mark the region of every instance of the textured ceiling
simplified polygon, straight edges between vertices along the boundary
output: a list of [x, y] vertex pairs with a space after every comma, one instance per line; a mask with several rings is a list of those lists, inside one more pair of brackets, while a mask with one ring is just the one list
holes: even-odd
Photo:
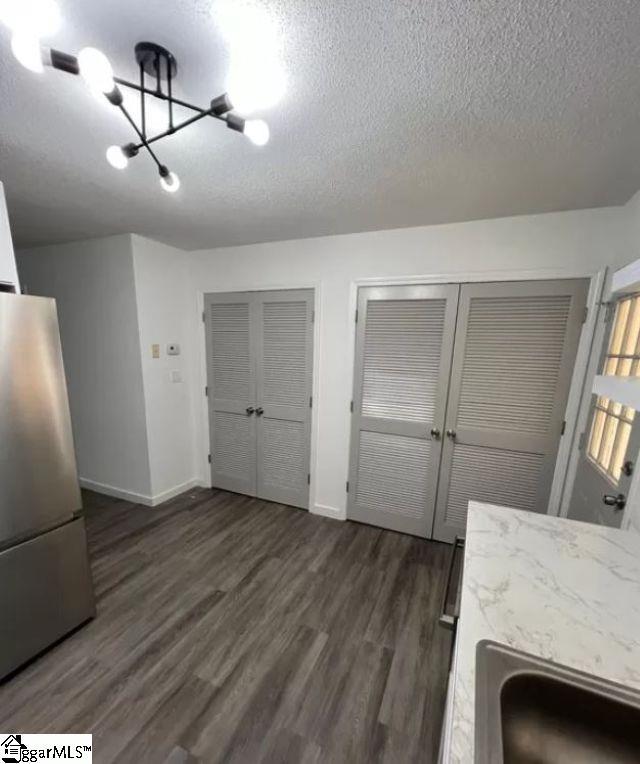
[[[10, 54], [8, 30], [0, 28], [0, 177], [5, 183], [15, 240], [21, 246], [133, 231], [186, 249], [619, 204], [640, 187], [640, 4], [635, 0], [277, 0], [263, 3], [282, 31], [282, 55], [288, 82], [283, 102], [262, 115], [270, 123], [272, 140], [259, 149], [215, 120], [206, 120], [156, 145], [160, 158], [180, 175], [183, 187], [174, 196], [161, 191], [150, 159], [141, 155], [123, 172], [110, 169], [103, 156], [108, 144], [128, 142], [132, 136], [118, 111], [89, 92], [81, 79], [50, 70], [37, 76], [20, 67]], [[92, 44], [107, 52], [118, 75], [136, 79], [132, 45], [149, 38], [172, 49], [181, 67], [175, 95], [202, 104], [223, 90], [230, 58], [208, 3], [200, 0], [60, 0], [64, 25], [51, 44], [70, 53]]]

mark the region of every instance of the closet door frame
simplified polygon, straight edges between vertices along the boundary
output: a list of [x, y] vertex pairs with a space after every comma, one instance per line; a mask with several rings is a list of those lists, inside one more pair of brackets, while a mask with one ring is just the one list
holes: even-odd
[[[317, 392], [320, 373], [320, 325], [318, 319], [321, 309], [322, 283], [318, 281], [294, 284], [271, 285], [260, 287], [232, 284], [222, 289], [210, 288], [198, 291], [195, 305], [196, 315], [195, 320], [200, 327], [199, 358], [199, 384], [195, 394], [201, 402], [200, 419], [204, 426], [200, 425], [197, 437], [198, 445], [197, 449], [201, 478], [193, 481], [194, 485], [205, 485], [214, 489], [211, 465], [212, 458], [213, 426], [210, 417], [209, 396], [214, 395], [209, 377], [208, 361], [210, 349], [210, 339], [207, 332], [206, 307], [208, 299], [223, 300], [241, 295], [256, 296], [281, 292], [291, 293], [300, 291], [311, 292], [312, 316], [311, 338], [312, 352], [311, 396], [313, 401], [308, 436], [309, 489], [308, 500], [308, 510], [331, 517], [340, 519], [338, 511], [333, 508], [316, 504], [316, 465], [318, 446], [318, 419]], [[254, 496], [255, 492], [251, 495], [238, 488], [236, 492]], [[255, 327], [252, 316], [251, 323], [252, 331]], [[257, 463], [255, 484], [257, 490]], [[253, 332], [253, 342], [257, 341]], [[254, 393], [257, 395], [257, 383]]]
[[[399, 277], [378, 277], [353, 279], [350, 284], [348, 323], [350, 330], [350, 341], [349, 354], [353, 361], [350, 368], [351, 376], [349, 391], [354, 389], [357, 322], [354, 318], [357, 312], [359, 288], [364, 287], [412, 286], [421, 285], [491, 283], [505, 281], [532, 281], [568, 279], [590, 279], [587, 302], [587, 315], [579, 342], [564, 418], [566, 423], [565, 430], [558, 451], [548, 503], [548, 514], [566, 516], [571, 484], [575, 468], [579, 431], [587, 417], [590, 400], [590, 392], [584, 393], [587, 371], [591, 364], [591, 350], [598, 323], [597, 319], [602, 292], [608, 271], [606, 267], [598, 269], [579, 268], [504, 269], [492, 271], [447, 272]], [[350, 442], [348, 453], [348, 469], [352, 451]], [[353, 430], [350, 422], [350, 433], [353, 438]], [[348, 502], [348, 484], [345, 497]]]

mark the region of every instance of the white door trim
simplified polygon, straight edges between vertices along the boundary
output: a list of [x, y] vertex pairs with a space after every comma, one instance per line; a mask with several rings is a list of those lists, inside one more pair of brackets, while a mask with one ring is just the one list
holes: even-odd
[[640, 291], [640, 259], [632, 262], [614, 272], [611, 281], [611, 291], [612, 295], [622, 295], [626, 293], [631, 293]]
[[[345, 392], [347, 409], [353, 387], [356, 330], [355, 321], [358, 291], [361, 286], [387, 286], [420, 284], [465, 283], [508, 281], [545, 280], [587, 278], [590, 282], [587, 304], [587, 319], [583, 327], [578, 347], [565, 414], [565, 432], [559, 447], [549, 500], [548, 515], [566, 514], [577, 463], [573, 464], [574, 453], [577, 449], [577, 425], [580, 414], [587, 416], [590, 394], [583, 396], [590, 361], [599, 304], [607, 271], [606, 268], [595, 271], [587, 269], [544, 269], [507, 270], [467, 272], [452, 272], [401, 277], [382, 277], [355, 279], [349, 283], [349, 310], [347, 318], [347, 328], [349, 340], [348, 356], [351, 360], [349, 372], [349, 386]], [[569, 482], [569, 469], [572, 464], [574, 468]], [[351, 454], [351, 441], [347, 452]]]

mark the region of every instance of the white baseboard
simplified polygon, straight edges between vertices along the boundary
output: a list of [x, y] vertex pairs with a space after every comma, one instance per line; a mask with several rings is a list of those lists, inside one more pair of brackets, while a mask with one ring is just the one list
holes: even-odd
[[90, 480], [80, 477], [79, 482], [81, 487], [105, 495], [148, 506], [152, 506], [152, 498], [151, 496], [128, 491], [109, 485]]
[[79, 482], [81, 487], [99, 493], [146, 506], [154, 507], [196, 486], [201, 485], [201, 480], [195, 478], [158, 494], [152, 496], [128, 491], [109, 485], [90, 480], [80, 477]]
[[311, 507], [310, 512], [314, 514], [339, 520], [344, 521], [346, 520], [346, 511], [338, 508], [320, 504], [316, 504]]
[[152, 497], [150, 506], [156, 506], [177, 496], [197, 486], [202, 486], [201, 480], [194, 478], [180, 485], [174, 487]]

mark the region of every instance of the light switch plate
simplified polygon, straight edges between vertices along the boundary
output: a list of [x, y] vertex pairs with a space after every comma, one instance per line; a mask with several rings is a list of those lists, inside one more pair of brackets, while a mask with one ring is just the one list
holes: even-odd
[[178, 383], [182, 382], [182, 375], [180, 370], [172, 370], [170, 373], [170, 379], [172, 383]]
[[172, 343], [167, 345], [167, 354], [170, 355], [179, 355], [180, 353], [180, 345], [177, 343]]

